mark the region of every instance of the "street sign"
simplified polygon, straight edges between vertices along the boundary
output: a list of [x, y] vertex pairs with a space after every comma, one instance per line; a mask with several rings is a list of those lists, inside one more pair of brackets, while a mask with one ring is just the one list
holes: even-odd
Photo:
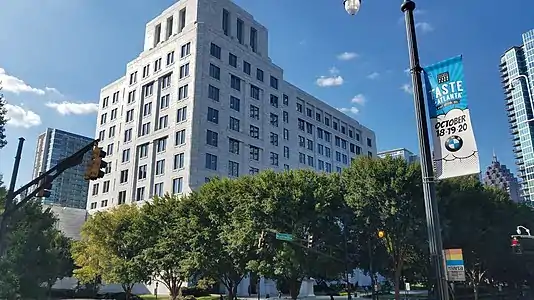
[[284, 233], [276, 233], [276, 239], [278, 240], [289, 241], [293, 241], [293, 239], [292, 234]]
[[446, 276], [448, 281], [456, 282], [461, 281], [461, 282], [466, 281], [465, 270], [462, 249], [443, 249], [444, 254], [444, 258], [446, 267]]

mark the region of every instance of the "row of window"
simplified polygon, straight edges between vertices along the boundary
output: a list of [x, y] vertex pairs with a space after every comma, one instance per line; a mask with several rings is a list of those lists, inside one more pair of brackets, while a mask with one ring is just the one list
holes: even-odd
[[[225, 36], [231, 36], [232, 32], [232, 28], [230, 12], [223, 8], [222, 17], [222, 29]], [[236, 18], [236, 38], [240, 44], [244, 45], [244, 41], [245, 29], [244, 21], [239, 18]], [[258, 44], [258, 33], [256, 29], [251, 26], [249, 32], [250, 32], [249, 39], [249, 44], [248, 44], [253, 52], [257, 52]]]

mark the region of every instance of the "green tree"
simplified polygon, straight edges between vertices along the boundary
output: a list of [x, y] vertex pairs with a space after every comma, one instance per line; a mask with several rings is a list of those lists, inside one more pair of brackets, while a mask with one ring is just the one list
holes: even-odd
[[[424, 213], [421, 172], [418, 164], [409, 164], [403, 160], [389, 157], [382, 159], [376, 159], [361, 157], [352, 162], [351, 166], [343, 171], [343, 180], [345, 189], [345, 199], [348, 206], [353, 209], [355, 215], [362, 227], [361, 236], [355, 239], [363, 242], [376, 240], [377, 232], [382, 229], [386, 235], [379, 240], [376, 246], [385, 250], [389, 259], [386, 264], [379, 265], [382, 269], [375, 270], [393, 279], [395, 287], [395, 299], [400, 299], [400, 278], [404, 269], [418, 259], [421, 247], [426, 247], [425, 239], [426, 233]], [[362, 261], [364, 266], [366, 257], [362, 255]]]
[[[7, 115], [6, 102], [3, 95], [1, 93], [0, 96], [0, 149], [2, 149], [7, 143], [5, 132], [5, 125], [7, 124], [8, 118], [7, 120]], [[0, 90], [1, 92], [1, 88], [0, 86]]]
[[260, 200], [252, 197], [248, 190], [253, 181], [252, 177], [242, 177], [235, 179], [214, 179], [202, 186], [199, 191], [190, 195], [189, 210], [189, 229], [192, 234], [190, 239], [191, 243], [191, 264], [199, 270], [204, 277], [216, 279], [226, 287], [230, 299], [235, 298], [238, 285], [251, 270], [250, 265], [257, 256], [257, 249], [256, 245], [259, 229], [251, 212]]
[[171, 299], [175, 300], [178, 298], [182, 284], [194, 275], [193, 263], [191, 260], [190, 222], [189, 215], [191, 201], [189, 197], [182, 197], [168, 194], [161, 198], [155, 197], [152, 203], [148, 202], [142, 208], [141, 213], [141, 222], [138, 229], [140, 238], [144, 241], [147, 246], [143, 253], [143, 259], [146, 263], [147, 267], [154, 279], [164, 284], [170, 292]]
[[[342, 232], [344, 220], [340, 213], [343, 209], [343, 199], [340, 181], [336, 175], [320, 174], [307, 169], [282, 172], [265, 171], [254, 177], [254, 183], [248, 187], [255, 199], [262, 199], [259, 203], [252, 208], [263, 229], [292, 234], [294, 238], [293, 242], [278, 241], [274, 239], [274, 235], [270, 234], [265, 248], [261, 250], [262, 257], [257, 266], [259, 273], [280, 282], [288, 282], [290, 295], [294, 300], [298, 296], [300, 284], [305, 279], [312, 276], [321, 279], [338, 279], [348, 263], [345, 259], [344, 240]], [[307, 238], [312, 235], [312, 244], [309, 249]]]
[[93, 283], [100, 279], [106, 283], [120, 283], [126, 293], [126, 297], [130, 299], [132, 288], [136, 283], [147, 282], [150, 278], [150, 273], [143, 262], [142, 255], [145, 245], [140, 240], [137, 229], [140, 221], [140, 209], [135, 205], [121, 205], [113, 209], [103, 212], [98, 212], [89, 218], [82, 228], [80, 241], [75, 242], [72, 250], [75, 263], [79, 268], [74, 270], [74, 274], [82, 283]]

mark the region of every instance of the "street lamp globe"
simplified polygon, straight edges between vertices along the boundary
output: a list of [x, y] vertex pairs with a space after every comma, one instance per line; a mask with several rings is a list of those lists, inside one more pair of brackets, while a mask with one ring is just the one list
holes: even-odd
[[361, 0], [345, 0], [343, 1], [345, 9], [350, 15], [354, 15], [359, 11], [361, 4]]

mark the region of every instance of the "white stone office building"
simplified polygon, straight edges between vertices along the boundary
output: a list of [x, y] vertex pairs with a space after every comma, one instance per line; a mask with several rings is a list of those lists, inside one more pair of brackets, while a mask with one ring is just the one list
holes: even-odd
[[[287, 82], [283, 78], [283, 70], [272, 62], [268, 54], [268, 31], [248, 13], [229, 0], [184, 0], [174, 4], [146, 25], [144, 50], [137, 58], [127, 64], [125, 75], [101, 90], [96, 135], [108, 155], [105, 160], [109, 162], [104, 178], [93, 182], [90, 187], [87, 204], [89, 212], [110, 208], [123, 203], [137, 203], [168, 192], [178, 194], [186, 193], [197, 188], [214, 176], [237, 176], [256, 173], [265, 169], [278, 170], [304, 168], [313, 168], [318, 171], [335, 172], [350, 164], [350, 158], [356, 155], [376, 156], [375, 133], [351, 118]], [[245, 295], [249, 283], [243, 283]]]

